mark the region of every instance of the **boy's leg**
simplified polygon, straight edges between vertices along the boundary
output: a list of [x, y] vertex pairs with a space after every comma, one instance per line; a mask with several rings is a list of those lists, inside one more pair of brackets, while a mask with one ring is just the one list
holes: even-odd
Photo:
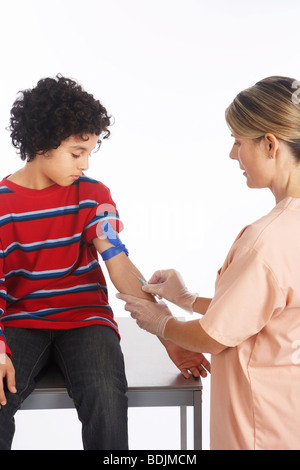
[[70, 330], [58, 335], [54, 343], [54, 355], [65, 377], [67, 387], [70, 395], [74, 401], [82, 427], [83, 448], [87, 450], [121, 450], [128, 449], [127, 416], [128, 402], [126, 394], [127, 390], [127, 383], [125, 375], [123, 356], [117, 335], [110, 327], [95, 325]]
[[14, 416], [23, 401], [33, 390], [35, 386], [35, 377], [44, 366], [49, 356], [51, 342], [50, 335], [43, 330], [6, 327], [5, 332], [6, 339], [12, 353], [11, 359], [15, 369], [17, 393], [14, 394], [5, 389], [7, 404], [1, 407], [0, 412], [0, 450], [10, 450], [15, 429]]

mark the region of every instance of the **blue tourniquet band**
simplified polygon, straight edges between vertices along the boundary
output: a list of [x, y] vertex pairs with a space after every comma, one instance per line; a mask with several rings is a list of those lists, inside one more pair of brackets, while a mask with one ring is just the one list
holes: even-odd
[[116, 247], [112, 247], [108, 249], [101, 253], [102, 259], [105, 261], [115, 256], [124, 251], [127, 256], [128, 256], [128, 251], [125, 246], [126, 245], [122, 244]]
[[125, 245], [121, 242], [116, 233], [108, 222], [107, 221], [102, 225], [103, 233], [109, 242], [113, 244], [114, 246], [108, 249], [101, 253], [102, 259], [105, 261], [117, 255], [123, 251], [128, 257], [128, 251]]

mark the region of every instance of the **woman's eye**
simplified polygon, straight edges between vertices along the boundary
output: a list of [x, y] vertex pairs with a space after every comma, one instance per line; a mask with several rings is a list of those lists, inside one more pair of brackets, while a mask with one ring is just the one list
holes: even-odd
[[75, 158], [79, 158], [81, 156], [79, 155], [73, 154], [71, 155]]

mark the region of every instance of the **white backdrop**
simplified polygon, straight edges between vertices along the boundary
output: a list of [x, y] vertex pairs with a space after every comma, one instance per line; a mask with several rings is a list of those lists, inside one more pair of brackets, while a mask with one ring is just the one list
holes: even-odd
[[[249, 190], [236, 162], [227, 158], [233, 141], [224, 121], [224, 110], [239, 91], [270, 75], [285, 75], [300, 79], [299, 64], [299, 25], [300, 3], [296, 0], [217, 0], [209, 2], [202, 0], [53, 0], [11, 0], [1, 3], [0, 145], [1, 178], [24, 165], [11, 145], [7, 127], [11, 106], [19, 90], [34, 86], [40, 78], [60, 73], [80, 81], [86, 89], [100, 99], [114, 117], [111, 138], [103, 143], [100, 152], [92, 156], [87, 174], [102, 181], [110, 188], [125, 226], [122, 238], [129, 249], [132, 260], [147, 278], [158, 268], [176, 267], [181, 273], [190, 289], [204, 296], [213, 296], [216, 273], [236, 235], [242, 227], [270, 210], [274, 204], [273, 197], [265, 190]], [[17, 428], [13, 449], [81, 449], [80, 427], [73, 409], [68, 411], [20, 412], [16, 416]], [[131, 409], [129, 417], [131, 449], [171, 449], [179, 446], [178, 411], [172, 408], [160, 410]], [[209, 402], [210, 380], [204, 382], [203, 413], [203, 448], [209, 448]], [[117, 316], [124, 315], [123, 304], [114, 297], [115, 289], [109, 283], [111, 303]]]

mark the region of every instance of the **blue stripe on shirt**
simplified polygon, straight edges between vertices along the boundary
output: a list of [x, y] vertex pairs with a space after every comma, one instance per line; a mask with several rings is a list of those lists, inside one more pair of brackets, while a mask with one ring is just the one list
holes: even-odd
[[5, 225], [11, 222], [18, 222], [29, 221], [39, 219], [48, 218], [67, 215], [77, 213], [81, 209], [92, 208], [98, 205], [98, 202], [93, 200], [84, 200], [79, 202], [79, 204], [54, 208], [47, 209], [39, 211], [33, 211], [21, 213], [13, 213], [4, 215], [0, 217], [0, 227]]
[[68, 246], [81, 240], [81, 233], [74, 235], [70, 237], [64, 237], [62, 238], [45, 240], [32, 243], [24, 244], [17, 242], [15, 242], [10, 245], [4, 250], [0, 250], [0, 258], [4, 258], [15, 250], [19, 250], [23, 252], [32, 252], [37, 251], [48, 248], [50, 249], [59, 247]]
[[[41, 298], [47, 298], [77, 293], [88, 292], [102, 290], [107, 294], [107, 287], [102, 285], [98, 283], [92, 283], [90, 284], [85, 284], [72, 287], [64, 289], [59, 289], [39, 290], [29, 294], [21, 298], [16, 298], [10, 295], [9, 294], [5, 295], [5, 299], [10, 303], [16, 302], [22, 300]], [[1, 289], [0, 291], [0, 297], [1, 295]]]
[[76, 275], [80, 275], [91, 271], [99, 266], [98, 260], [94, 260], [87, 265], [86, 266], [82, 266], [77, 269], [73, 272], [71, 272], [74, 266], [74, 264], [69, 267], [61, 269], [50, 270], [40, 271], [35, 271], [31, 272], [27, 270], [23, 269], [13, 270], [7, 273], [4, 278], [8, 279], [14, 277], [23, 277], [27, 279], [32, 280], [51, 279], [66, 275], [67, 274]]
[[[62, 312], [67, 311], [79, 309], [93, 309], [98, 310], [99, 308], [104, 309], [112, 313], [112, 308], [108, 305], [85, 305], [83, 306], [79, 306], [59, 308], [54, 308], [44, 309], [33, 312], [28, 312], [24, 311], [22, 312], [11, 314], [6, 314], [6, 316], [2, 318], [2, 322], [9, 321], [24, 319], [33, 319], [38, 320], [36, 319], [51, 321], [56, 321], [56, 319], [52, 319], [48, 318], [48, 315], [53, 315], [58, 314]], [[102, 318], [97, 316], [93, 316], [88, 319], [91, 320], [97, 318]], [[78, 321], [83, 321], [82, 319]]]

